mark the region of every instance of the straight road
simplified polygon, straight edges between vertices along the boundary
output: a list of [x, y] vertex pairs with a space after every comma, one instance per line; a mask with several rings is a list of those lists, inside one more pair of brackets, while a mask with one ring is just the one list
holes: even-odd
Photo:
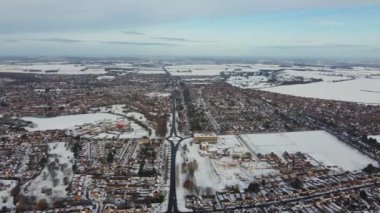
[[163, 67], [164, 71], [170, 76], [171, 80], [171, 112], [172, 116], [170, 133], [168, 137], [165, 139], [170, 143], [171, 151], [171, 160], [170, 183], [170, 187], [168, 201], [168, 205], [167, 212], [180, 212], [178, 209], [177, 201], [176, 188], [176, 154], [178, 150], [180, 143], [185, 139], [178, 135], [176, 125], [176, 109], [177, 97], [178, 93], [177, 92], [178, 80], [167, 71], [165, 67]]

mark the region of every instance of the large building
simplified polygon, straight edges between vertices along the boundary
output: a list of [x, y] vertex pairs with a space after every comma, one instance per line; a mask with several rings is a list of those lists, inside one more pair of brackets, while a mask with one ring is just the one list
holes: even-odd
[[193, 136], [193, 141], [196, 143], [208, 142], [209, 143], [216, 143], [218, 142], [218, 138], [216, 134], [214, 133], [207, 134], [203, 134], [195, 133]]

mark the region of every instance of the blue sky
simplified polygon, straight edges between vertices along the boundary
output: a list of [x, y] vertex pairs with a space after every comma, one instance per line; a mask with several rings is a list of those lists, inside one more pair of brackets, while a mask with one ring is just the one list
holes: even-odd
[[358, 1], [345, 0], [315, 1], [308, 0], [270, 1], [242, 0], [230, 1], [226, 0], [192, 1], [181, 1], [167, 0], [157, 1], [109, 0], [54, 1], [42, 0], [15, 0], [10, 2], [4, 1], [0, 2], [0, 56], [14, 55], [27, 56], [39, 55], [46, 56], [213, 56], [325, 58], [380, 58], [380, 2], [368, 0]]

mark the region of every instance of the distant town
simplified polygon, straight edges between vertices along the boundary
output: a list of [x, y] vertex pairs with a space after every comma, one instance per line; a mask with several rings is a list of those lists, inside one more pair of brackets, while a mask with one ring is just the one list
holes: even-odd
[[328, 63], [297, 61], [251, 61], [179, 59], [72, 59], [32, 59], [6, 58], [0, 61], [0, 212], [103, 212], [108, 213], [149, 212], [380, 212], [380, 66], [370, 63]]

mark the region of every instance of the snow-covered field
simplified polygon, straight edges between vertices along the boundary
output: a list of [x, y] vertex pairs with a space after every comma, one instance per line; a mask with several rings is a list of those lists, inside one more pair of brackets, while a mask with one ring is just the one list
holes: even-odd
[[221, 71], [222, 71], [228, 68], [227, 67], [226, 65], [180, 65], [176, 66], [167, 66], [166, 69], [173, 75], [179, 75], [177, 76], [186, 75], [219, 75]]
[[97, 77], [97, 80], [111, 80], [115, 79], [115, 76], [111, 76], [103, 75], [105, 76], [101, 76]]
[[[201, 157], [198, 152], [198, 145], [196, 144], [190, 145], [192, 139], [187, 139], [181, 143], [181, 146], [186, 145], [188, 149], [186, 156], [189, 162], [195, 160], [197, 161], [198, 169], [194, 172], [194, 176], [196, 181], [196, 185], [199, 187], [216, 187], [217, 185], [218, 178], [215, 172], [212, 168], [211, 164], [211, 160], [207, 157]], [[188, 211], [190, 210], [185, 208], [185, 203], [184, 196], [187, 190], [183, 186], [183, 182], [185, 181], [186, 175], [182, 171], [181, 165], [183, 161], [182, 152], [182, 148], [179, 148], [179, 151], [177, 153], [176, 160], [177, 180], [176, 184], [177, 196], [177, 200], [178, 206], [181, 211]]]
[[326, 81], [342, 80], [347, 79], [354, 78], [361, 78], [369, 76], [376, 77], [376, 76], [380, 77], [380, 70], [377, 68], [370, 68], [358, 66], [354, 67], [351, 67], [351, 69], [345, 68], [333, 68], [330, 66], [300, 66], [296, 65], [290, 66], [281, 66], [278, 64], [267, 64], [257, 63], [255, 64], [190, 64], [178, 65], [166, 66], [165, 68], [174, 75], [191, 76], [220, 75], [220, 72], [233, 72], [237, 73], [242, 72], [255, 72], [264, 70], [269, 71], [281, 71], [284, 76], [301, 76], [307, 78], [321, 78]]
[[[242, 189], [246, 188], [256, 177], [268, 174], [276, 174], [278, 172], [270, 167], [271, 166], [264, 162], [256, 162], [252, 161], [248, 162], [242, 162], [238, 160], [234, 160], [230, 157], [223, 157], [219, 159], [215, 159], [211, 157], [201, 155], [199, 148], [199, 144], [192, 143], [191, 138], [183, 141], [177, 153], [176, 160], [177, 180], [176, 184], [177, 196], [177, 201], [180, 211], [189, 211], [185, 207], [184, 195], [191, 194], [189, 191], [182, 186], [186, 178], [187, 174], [182, 172], [182, 162], [191, 162], [196, 161], [198, 166], [194, 173], [195, 184], [198, 188], [197, 193], [201, 194], [207, 187], [211, 187], [215, 191], [219, 191], [224, 190], [226, 186], [233, 186], [237, 185]], [[228, 135], [224, 136], [221, 136], [216, 146], [222, 149], [229, 149], [233, 152], [235, 150], [243, 150], [248, 152], [248, 150], [239, 143], [234, 135]], [[188, 151], [187, 150], [183, 156], [183, 147], [186, 146]]]
[[[228, 78], [226, 82], [234, 86], [244, 88], [257, 89], [296, 96], [335, 100], [364, 103], [365, 104], [380, 104], [380, 68], [357, 67], [347, 68], [332, 68], [328, 66], [323, 67], [311, 66], [296, 66], [282, 67], [277, 65], [253, 64], [240, 65], [236, 64], [230, 65], [226, 64], [224, 65], [185, 65], [168, 67], [168, 70], [174, 75], [219, 75], [221, 71], [228, 72], [232, 72], [232, 75]], [[284, 82], [297, 82], [302, 80], [308, 84], [280, 85]], [[318, 78], [323, 82], [307, 83], [308, 82], [316, 81]]]
[[[308, 154], [314, 162], [320, 164], [334, 168], [352, 171], [357, 170], [361, 170], [369, 164], [378, 165], [376, 161], [373, 160], [346, 144], [340, 141], [335, 137], [324, 131], [307, 131], [303, 132], [291, 132], [279, 133], [257, 134], [245, 134], [241, 135], [243, 140], [239, 140], [236, 135], [219, 135], [217, 144], [208, 144], [208, 152], [227, 150], [231, 153], [243, 153], [252, 152], [254, 157], [259, 153], [264, 154], [268, 154], [272, 152], [281, 157], [285, 151], [292, 153], [300, 152]], [[192, 143], [192, 139], [187, 139], [182, 142], [176, 156], [177, 183], [176, 187], [177, 191], [177, 200], [180, 210], [186, 211], [184, 195], [194, 193], [200, 195], [207, 186], [217, 191], [221, 191], [227, 186], [234, 186], [238, 185], [241, 189], [245, 189], [252, 181], [261, 176], [270, 174], [273, 175], [280, 173], [267, 163], [257, 159], [252, 161], [242, 161], [233, 159], [231, 156], [224, 156], [220, 158], [209, 157], [205, 151], [200, 150], [199, 144]], [[194, 183], [198, 187], [196, 192], [190, 192], [184, 188], [183, 184], [189, 174], [182, 172], [183, 168], [182, 163], [186, 163], [193, 162], [195, 159], [199, 168], [194, 171]]]
[[112, 105], [108, 107], [104, 107], [96, 108], [93, 110], [99, 109], [100, 111], [100, 113], [106, 113], [106, 114], [110, 113], [114, 113], [131, 117], [142, 122], [147, 122], [146, 116], [142, 114], [137, 112], [124, 112], [124, 109], [125, 105], [121, 104], [115, 104], [117, 105]]
[[16, 208], [15, 207], [15, 205], [13, 203], [13, 198], [11, 195], [11, 190], [16, 186], [17, 182], [16, 180], [0, 180], [0, 212], [4, 206], [5, 207], [9, 210]]
[[221, 71], [227, 72], [238, 71], [253, 72], [257, 71], [261, 69], [278, 69], [279, 67], [278, 65], [264, 64], [193, 64], [189, 65], [181, 65], [167, 66], [166, 68], [172, 75], [185, 76], [205, 76], [220, 75]]
[[[356, 102], [368, 104], [380, 104], [380, 70], [375, 68], [357, 67], [350, 68], [352, 69], [310, 66], [296, 66], [282, 67], [278, 65], [264, 64], [196, 64], [194, 65], [183, 65], [167, 66], [166, 69], [174, 75], [185, 76], [197, 76], [218, 75], [222, 72], [233, 72], [235, 74], [227, 79], [227, 83], [239, 87], [244, 88], [261, 89], [267, 91], [304, 97], [308, 97], [333, 100]], [[320, 79], [324, 82], [319, 82], [306, 84], [302, 84], [278, 86], [282, 81], [299, 81], [301, 78], [308, 82], [312, 79]], [[275, 73], [277, 84], [269, 82], [271, 73]], [[244, 76], [244, 73], [252, 73], [255, 72], [255, 76]], [[268, 71], [267, 75], [262, 74], [260, 70]]]
[[284, 70], [280, 75], [283, 79], [287, 79], [296, 77], [311, 78], [317, 79], [321, 79], [324, 81], [331, 82], [336, 81], [349, 80], [353, 78], [351, 75], [345, 75], [338, 73], [337, 73], [334, 71], [306, 71], [288, 70]]
[[73, 115], [61, 116], [49, 118], [27, 117], [22, 117], [22, 120], [34, 122], [35, 126], [30, 128], [26, 128], [30, 131], [41, 131], [57, 129], [72, 129], [76, 126], [78, 125], [82, 125], [88, 123], [93, 123], [97, 121], [108, 120], [115, 120], [119, 118], [120, 116], [115, 115], [107, 113], [92, 113], [88, 114], [83, 114]]
[[146, 96], [151, 97], [168, 97], [172, 94], [170, 93], [163, 93], [154, 92], [146, 94]]
[[135, 68], [135, 72], [142, 74], [167, 74], [161, 67], [139, 67], [129, 63], [117, 62], [111, 64], [93, 63], [94, 62], [89, 63], [85, 62], [80, 64], [72, 63], [67, 61], [65, 62], [55, 62], [43, 62], [23, 63], [19, 62], [15, 63], [0, 63], [0, 72], [21, 73], [27, 73], [50, 74], [69, 74], [73, 75], [94, 74], [100, 75], [101, 74], [106, 74], [105, 68]]
[[371, 79], [358, 79], [346, 81], [338, 82], [320, 82], [307, 84], [303, 84], [282, 86], [267, 88], [261, 90], [267, 91], [297, 96], [315, 98], [334, 100], [346, 101], [362, 103], [369, 104], [380, 104], [380, 79]]
[[[92, 128], [97, 130], [97, 124], [102, 125], [98, 123], [114, 123], [114, 125], [119, 122], [127, 123], [131, 126], [131, 131], [125, 132], [107, 132], [104, 130], [103, 132], [95, 131], [98, 132], [94, 135], [91, 135], [91, 137], [100, 139], [101, 138], [103, 139], [116, 137], [121, 138], [140, 138], [145, 136], [149, 136], [149, 132], [136, 123], [132, 121], [126, 121], [123, 117], [105, 112], [108, 110], [103, 109], [104, 112], [86, 114], [71, 115], [48, 118], [26, 117], [21, 118], [26, 121], [30, 121], [35, 125], [32, 127], [28, 127], [27, 130], [30, 131], [42, 131], [58, 129], [61, 130], [74, 130], [76, 127], [81, 126], [88, 124], [96, 124]], [[125, 114], [126, 116], [130, 116], [142, 122], [148, 122], [144, 115], [136, 112], [130, 112]], [[122, 111], [122, 105], [114, 105], [110, 110], [116, 113], [124, 114]], [[153, 129], [151, 137], [155, 137], [155, 132]]]
[[307, 153], [318, 161], [322, 162], [327, 166], [337, 166], [342, 168], [345, 170], [361, 170], [370, 163], [377, 165], [375, 161], [366, 156], [342, 142], [330, 134], [324, 131], [307, 131], [303, 132], [292, 132], [282, 133], [260, 134], [252, 134], [242, 135], [252, 149], [259, 153], [263, 154], [273, 152], [278, 155], [282, 155], [284, 151], [290, 152], [294, 152], [301, 151], [299, 152]]
[[[102, 74], [106, 73], [104, 69], [98, 66], [89, 66], [76, 64], [62, 63], [34, 63], [30, 64], [0, 64], [0, 72], [26, 73], [52, 74]], [[58, 72], [50, 72], [48, 71], [53, 71], [53, 70]]]
[[51, 201], [55, 198], [64, 198], [67, 194], [66, 189], [71, 181], [73, 175], [72, 166], [74, 162], [74, 156], [69, 148], [66, 143], [60, 142], [55, 142], [53, 143], [49, 143], [48, 158], [48, 162], [45, 167], [41, 172], [39, 176], [32, 180], [26, 183], [22, 187], [23, 193], [29, 196], [36, 196], [37, 199], [45, 198], [47, 201]]
[[[334, 71], [305, 71], [289, 70], [285, 70], [276, 73], [276, 78], [278, 82], [295, 80], [301, 77], [306, 80], [311, 79], [321, 79], [325, 82], [334, 82], [339, 81], [350, 80], [354, 78], [352, 75], [345, 75], [333, 72]], [[244, 76], [240, 76], [232, 76], [227, 79], [227, 83], [237, 87], [255, 89], [271, 87], [275, 86], [275, 84], [268, 82], [269, 77], [264, 75]]]

